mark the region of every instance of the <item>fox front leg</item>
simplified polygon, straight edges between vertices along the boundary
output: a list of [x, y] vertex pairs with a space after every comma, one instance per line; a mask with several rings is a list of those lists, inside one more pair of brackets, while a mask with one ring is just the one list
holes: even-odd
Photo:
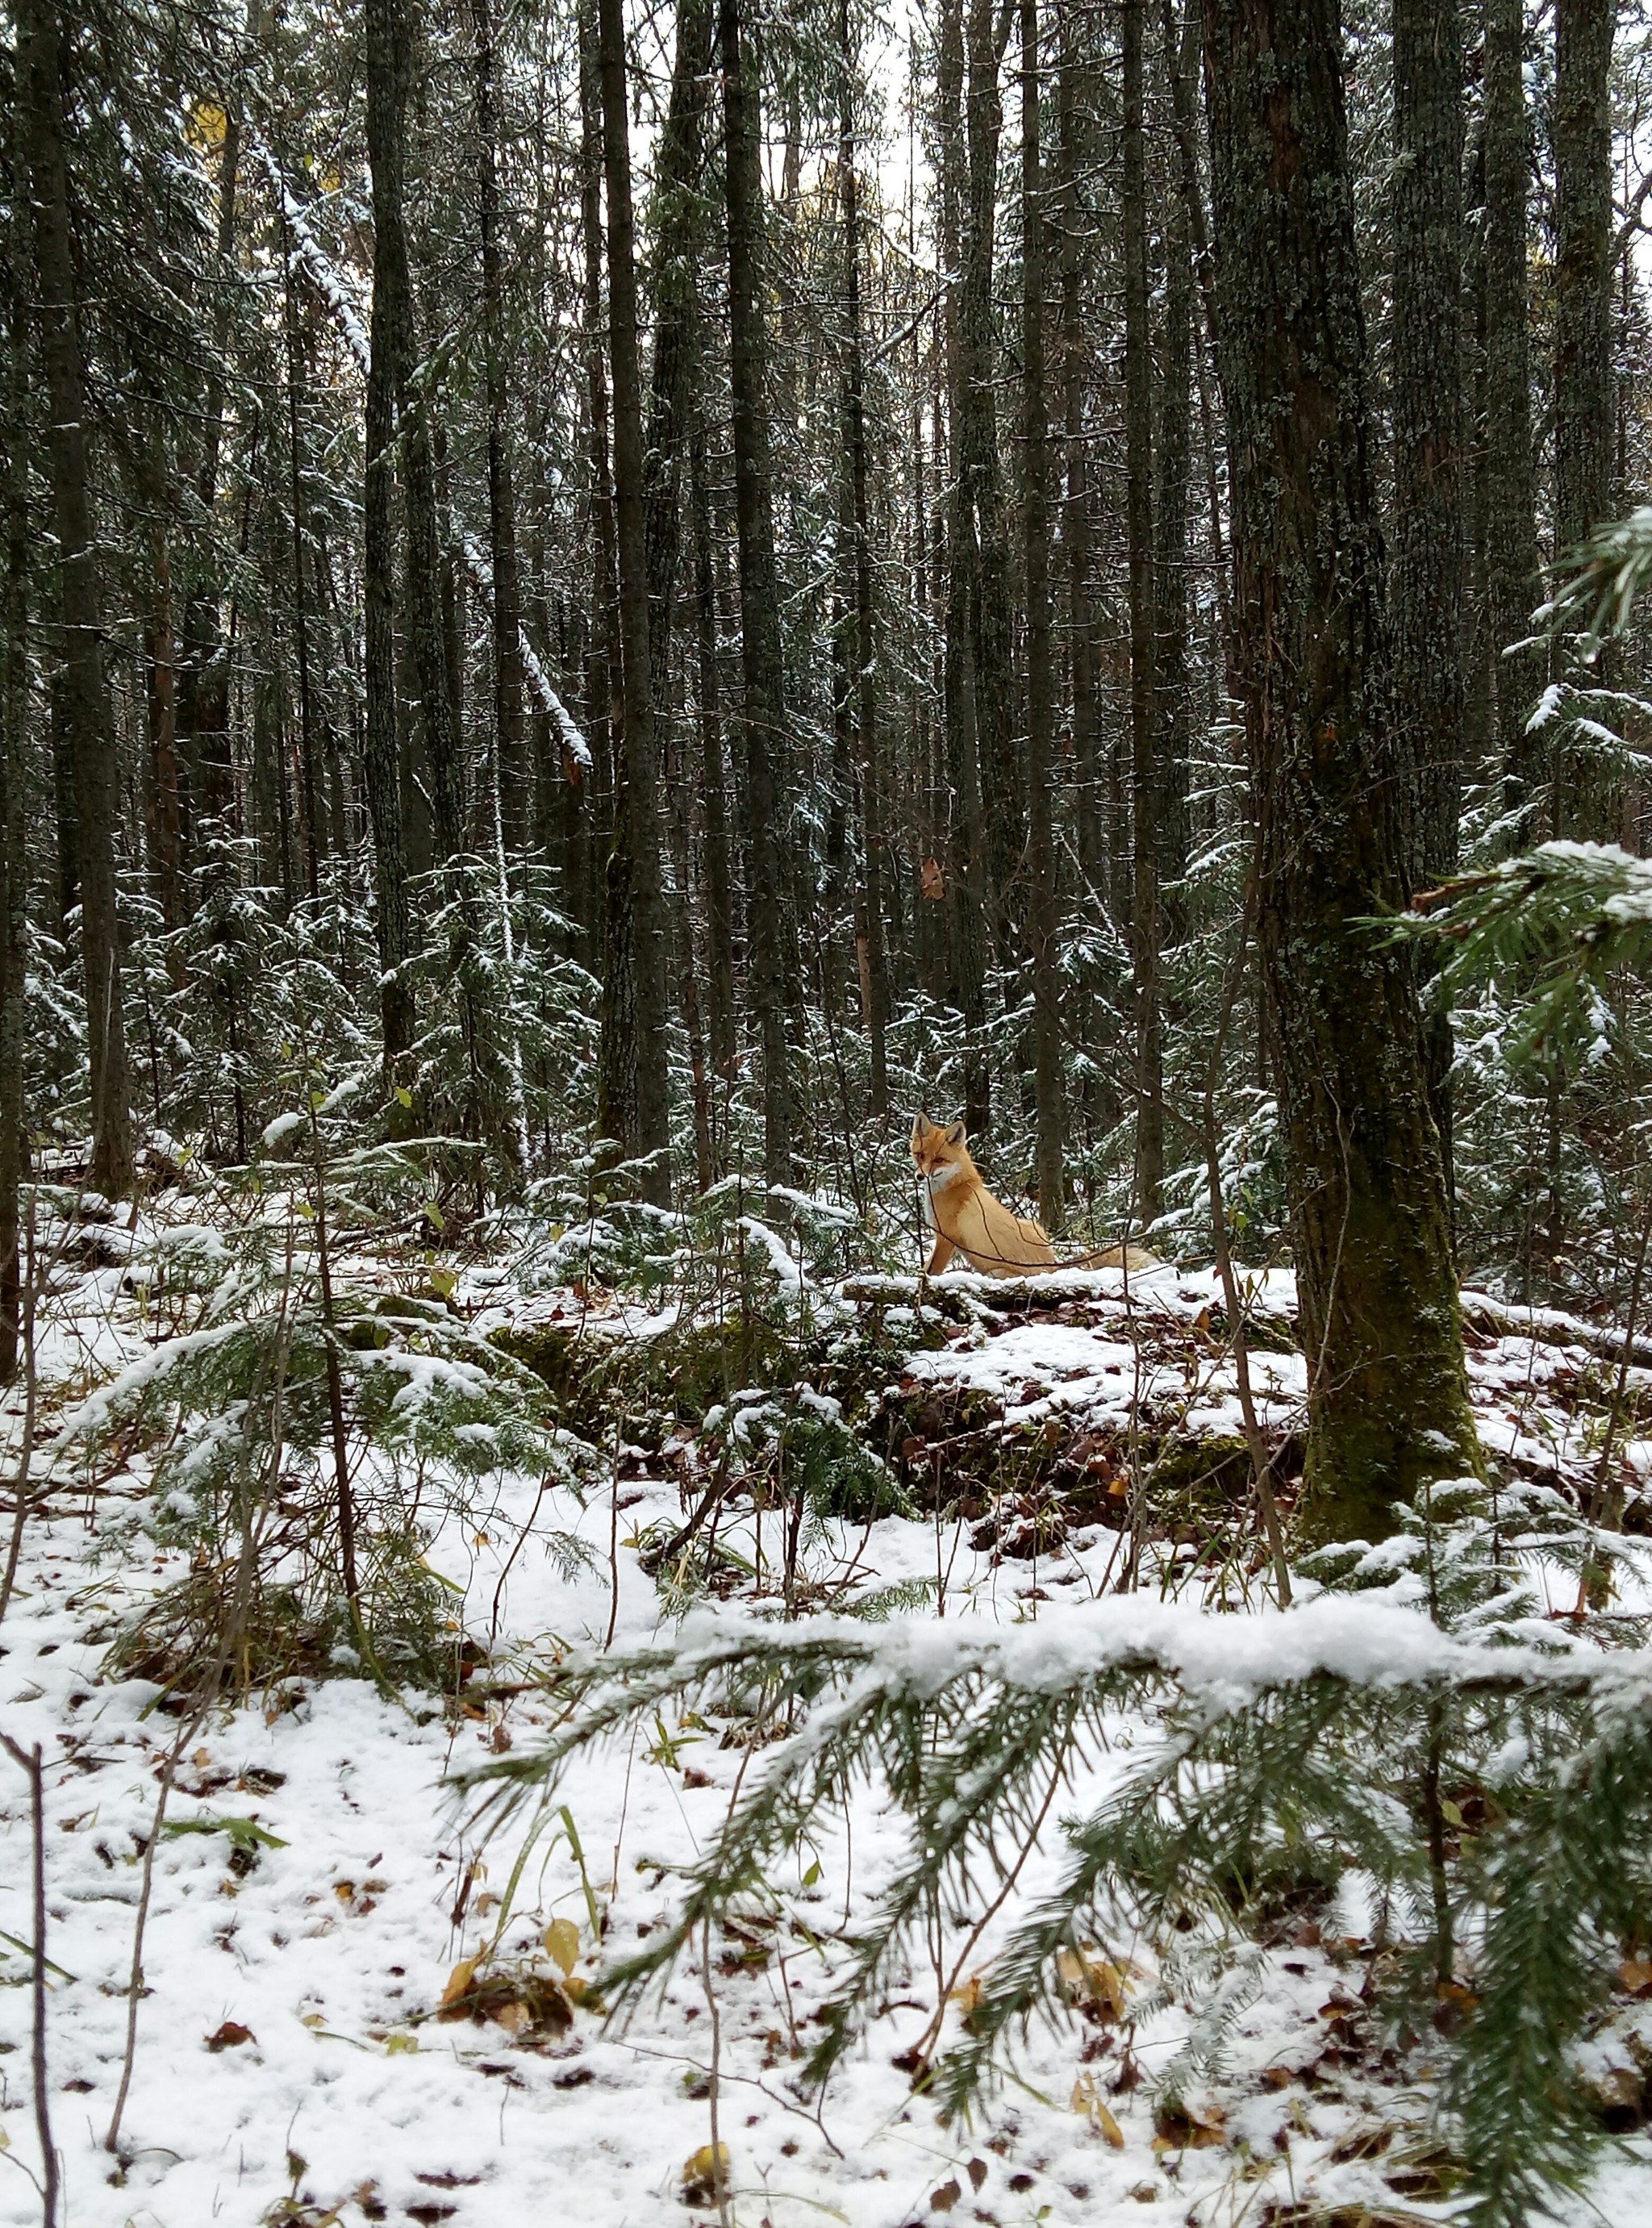
[[955, 1249], [953, 1242], [938, 1232], [935, 1245], [925, 1272], [931, 1276], [938, 1274], [945, 1269], [952, 1258]]

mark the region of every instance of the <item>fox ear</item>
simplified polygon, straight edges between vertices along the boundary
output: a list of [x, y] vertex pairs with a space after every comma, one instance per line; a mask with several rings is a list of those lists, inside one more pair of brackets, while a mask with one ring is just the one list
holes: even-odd
[[912, 1143], [916, 1146], [933, 1126], [925, 1112], [920, 1110], [915, 1116], [912, 1133]]
[[967, 1133], [964, 1121], [961, 1118], [950, 1124], [945, 1132], [946, 1142], [950, 1144], [961, 1147], [965, 1143]]

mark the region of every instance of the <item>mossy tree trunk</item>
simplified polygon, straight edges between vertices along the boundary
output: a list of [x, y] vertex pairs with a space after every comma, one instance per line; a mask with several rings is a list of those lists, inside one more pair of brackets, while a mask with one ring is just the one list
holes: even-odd
[[1411, 958], [1361, 925], [1400, 899], [1411, 837], [1393, 702], [1365, 387], [1366, 359], [1342, 90], [1342, 50], [1336, 0], [1203, 0], [1219, 314], [1217, 338], [1233, 471], [1235, 620], [1257, 831], [1256, 933], [1273, 1039], [1309, 1389], [1304, 1533], [1317, 1537], [1379, 1536], [1391, 1527], [1390, 1507], [1427, 1479], [1476, 1467], [1439, 1144], [1428, 1106], [1420, 1016]]

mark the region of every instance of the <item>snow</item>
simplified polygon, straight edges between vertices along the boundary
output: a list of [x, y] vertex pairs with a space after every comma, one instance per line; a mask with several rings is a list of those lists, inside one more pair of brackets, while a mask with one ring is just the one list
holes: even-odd
[[[457, 1493], [426, 1549], [503, 1692], [458, 1712], [349, 1678], [291, 1681], [269, 1705], [222, 1709], [188, 1739], [168, 1815], [174, 1826], [247, 1818], [274, 1840], [239, 1874], [224, 1831], [172, 1833], [158, 1841], [123, 2173], [101, 2145], [120, 2074], [133, 1920], [162, 1764], [178, 1729], [150, 1682], [101, 1669], [112, 1631], [188, 1565], [131, 1530], [145, 1499], [143, 1464], [88, 1482], [83, 1447], [122, 1370], [127, 1389], [159, 1365], [152, 1313], [122, 1266], [66, 1275], [42, 1358], [53, 1441], [35, 1459], [54, 1491], [25, 1532], [20, 1591], [0, 1632], [0, 1713], [10, 1735], [46, 1756], [51, 2102], [72, 2228], [185, 2228], [210, 2221], [450, 2220], [461, 2228], [550, 2216], [609, 2228], [695, 2217], [678, 2196], [685, 2164], [710, 2141], [711, 2014], [703, 1973], [690, 1962], [621, 2029], [582, 2009], [548, 2042], [434, 2014], [449, 1975], [495, 1937], [501, 1959], [535, 1964], [553, 1918], [578, 1926], [580, 1978], [597, 1969], [584, 1882], [605, 1911], [610, 1954], [647, 1938], [737, 1789], [779, 1756], [720, 1746], [714, 1728], [679, 1720], [573, 1759], [507, 1905], [527, 1818], [481, 1843], [451, 1777], [548, 1738], [561, 1706], [530, 1673], [620, 1648], [668, 1645], [679, 1659], [829, 1633], [860, 1652], [849, 1693], [804, 1726], [805, 1741], [875, 1682], [926, 1689], [965, 1675], [1057, 1684], [1128, 1661], [1150, 1661], [1228, 1708], [1267, 1681], [1585, 1672], [1603, 1661], [1553, 1629], [1513, 1649], [1446, 1638], [1404, 1603], [1404, 1570], [1387, 1598], [1309, 1597], [1292, 1611], [1213, 1617], [1184, 1600], [1103, 1591], [1109, 1533], [1018, 1565], [970, 1546], [968, 1525], [898, 1520], [830, 1527], [810, 1552], [823, 1597], [944, 1573], [944, 1616], [812, 1617], [784, 1628], [729, 1606], [673, 1623], [638, 1558], [649, 1529], [682, 1521], [683, 1480], [662, 1460], [628, 1457], [582, 1507], [568, 1488], [507, 1474]], [[1327, 2039], [1358, 2000], [1369, 1912], [1352, 1880], [1328, 1924], [1256, 1957], [1228, 1982], [1234, 2031], [1222, 2080], [1188, 2079], [1202, 2147], [1155, 2148], [1154, 2084], [1197, 2032], [1193, 1979], [1160, 1968], [1143, 1942], [1115, 1945], [1131, 2002], [1168, 1991], [1131, 2038], [1142, 2084], [1117, 2089], [1120, 2030], [1078, 2021], [1034, 2032], [970, 2127], [947, 2131], [892, 2063], [925, 2036], [947, 1978], [918, 1959], [874, 2008], [866, 2049], [843, 2066], [819, 2108], [794, 2085], [816, 2014], [902, 1845], [901, 1821], [874, 1788], [755, 1893], [739, 1938], [714, 1946], [719, 2140], [729, 2146], [736, 2221], [909, 2228], [957, 2183], [952, 2217], [1104, 2228], [1146, 2220], [1258, 2218], [1267, 2200], [1394, 2210], [1382, 2167], [1431, 2139], [1425, 2093], [1373, 2087], [1327, 2063]], [[1050, 1278], [1054, 1321], [970, 1320], [950, 1346], [909, 1357], [913, 1386], [969, 1386], [1017, 1416], [1124, 1417], [1134, 1394], [1237, 1429], [1229, 1363], [1196, 1329], [1214, 1281], [1174, 1271], [1147, 1279]], [[1548, 1474], [1586, 1455], [1555, 1387], [1566, 1349], [1510, 1336], [1471, 1355], [1482, 1430]], [[35, 2222], [27, 1988], [0, 1987], [0, 2224]], [[22, 1775], [0, 1765], [0, 1982], [25, 1977], [29, 1831]], [[1652, 2162], [1638, 2137], [1562, 2215], [1627, 2228], [1647, 2216]], [[1252, 1354], [1264, 1412], [1283, 1429], [1303, 1395], [1300, 1354]], [[1154, 1735], [1143, 1719], [1118, 1725], [1113, 1751], [1076, 1770], [1072, 1807], [1091, 1803]], [[132, 1232], [134, 1264], [212, 1250], [199, 1211]], [[468, 1367], [385, 1354], [413, 1388], [471, 1382]], [[1052, 1889], [1064, 1861], [1053, 1835], [1018, 1882], [1019, 1908]], [[616, 1304], [599, 1316], [605, 1338], [644, 1335], [670, 1316]], [[744, 1512], [729, 1542], [754, 1567], [765, 1550], [762, 1515]], [[1015, 1905], [989, 1925], [959, 1985], [989, 1963]], [[553, 1528], [576, 1534], [592, 1559], [571, 1572], [547, 1542]], [[1384, 2159], [1359, 2154], [1377, 2122], [1399, 2133]], [[1643, 1685], [1652, 1666], [1617, 1658], [1611, 1675]], [[1283, 1284], [1257, 1296], [1271, 1315], [1289, 1309]]]

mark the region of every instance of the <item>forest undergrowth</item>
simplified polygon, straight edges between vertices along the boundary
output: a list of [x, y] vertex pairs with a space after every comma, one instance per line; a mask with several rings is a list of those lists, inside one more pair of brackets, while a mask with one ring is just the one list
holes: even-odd
[[[234, 1178], [187, 1166], [117, 1215], [70, 1185], [35, 1194], [27, 1370], [5, 1412], [15, 1465], [2, 1676], [19, 1758], [41, 1747], [46, 2096], [74, 2221], [497, 2219], [558, 2179], [592, 2220], [711, 2213], [729, 2220], [1092, 2220], [1153, 2202], [1196, 2223], [1334, 2223], [1636, 2217], [1646, 2188], [1652, 1942], [1642, 1905], [1652, 1354], [1624, 1328], [1465, 1293], [1469, 1372], [1486, 1477], [1438, 1489], [1381, 1546], [1293, 1557], [1284, 1613], [1256, 1475], [1288, 1527], [1301, 1472], [1307, 1376], [1288, 1270], [1239, 1269], [1240, 1323], [1213, 1268], [919, 1278], [899, 1225], [870, 1246], [852, 1201], [727, 1181], [677, 1214], [611, 1196], [471, 1207], [465, 1153], [446, 1140], [371, 1141], [345, 1090], [314, 1088]], [[40, 2142], [15, 2075], [31, 2046], [29, 1778], [8, 1785], [3, 2218], [31, 2218]]]

